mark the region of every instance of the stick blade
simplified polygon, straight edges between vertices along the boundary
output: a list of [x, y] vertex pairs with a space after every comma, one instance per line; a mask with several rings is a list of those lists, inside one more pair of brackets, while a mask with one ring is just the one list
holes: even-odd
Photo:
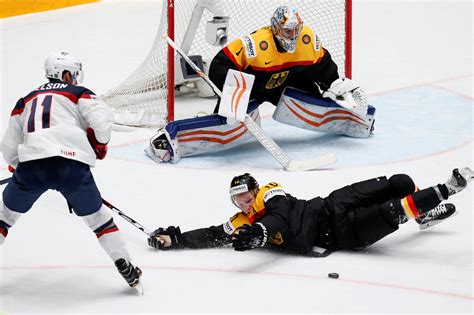
[[299, 161], [295, 160], [291, 160], [289, 164], [285, 169], [285, 170], [290, 171], [302, 171], [315, 170], [327, 165], [337, 162], [337, 158], [335, 154], [333, 153], [329, 153], [310, 160], [305, 160]]

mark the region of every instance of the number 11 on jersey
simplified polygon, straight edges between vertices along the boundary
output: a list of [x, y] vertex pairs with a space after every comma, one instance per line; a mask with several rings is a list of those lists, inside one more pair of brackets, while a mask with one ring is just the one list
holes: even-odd
[[[46, 95], [43, 100], [41, 104], [43, 108], [41, 116], [42, 123], [42, 127], [43, 129], [51, 127], [50, 126], [50, 119], [52, 99], [52, 95]], [[30, 133], [35, 131], [35, 118], [37, 107], [38, 99], [42, 97], [40, 95], [32, 100], [30, 115], [29, 114], [27, 125], [27, 131]]]

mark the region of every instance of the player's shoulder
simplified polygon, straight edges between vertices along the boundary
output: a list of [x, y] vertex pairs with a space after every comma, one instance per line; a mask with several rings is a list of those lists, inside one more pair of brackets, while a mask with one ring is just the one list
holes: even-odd
[[250, 224], [250, 221], [248, 217], [242, 212], [238, 212], [233, 216], [226, 222], [223, 224], [223, 228], [226, 234], [227, 234], [231, 235], [236, 229], [245, 224]]
[[261, 186], [257, 195], [257, 199], [263, 199], [264, 202], [268, 201], [271, 198], [278, 195], [286, 196], [286, 194], [284, 191], [283, 187], [280, 183], [274, 182], [270, 182], [263, 186]]

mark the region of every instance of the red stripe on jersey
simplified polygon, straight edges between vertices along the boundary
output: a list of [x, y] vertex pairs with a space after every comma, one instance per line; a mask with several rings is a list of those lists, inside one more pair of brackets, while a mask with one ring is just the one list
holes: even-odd
[[8, 232], [9, 231], [0, 227], [0, 234], [4, 236], [5, 237], [7, 237]]
[[21, 108], [12, 110], [11, 115], [11, 116], [20, 115], [21, 115], [24, 110], [24, 106], [22, 107]]
[[90, 93], [88, 92], [84, 92], [84, 94], [83, 92], [79, 98], [82, 99], [92, 99], [92, 97]]
[[269, 72], [278, 71], [283, 69], [285, 70], [291, 67], [298, 66], [310, 66], [319, 61], [319, 58], [317, 62], [309, 61], [302, 61], [290, 62], [284, 63], [280, 65], [276, 65], [271, 67], [265, 67], [249, 66], [255, 71], [264, 72], [262, 71]]
[[99, 238], [104, 235], [110, 233], [118, 231], [118, 228], [115, 226], [112, 227], [107, 229], [105, 229], [102, 231], [98, 233], [96, 233], [97, 238]]
[[67, 98], [76, 105], [78, 101], [78, 97], [75, 95], [69, 92], [64, 92], [51, 90], [49, 91], [39, 92], [35, 93], [23, 101], [26, 103], [33, 99], [39, 95], [44, 94], [54, 94], [63, 96]]
[[223, 50], [224, 54], [233, 62], [240, 72], [243, 68], [242, 67], [237, 61], [232, 53], [228, 48], [229, 47], [225, 47]]

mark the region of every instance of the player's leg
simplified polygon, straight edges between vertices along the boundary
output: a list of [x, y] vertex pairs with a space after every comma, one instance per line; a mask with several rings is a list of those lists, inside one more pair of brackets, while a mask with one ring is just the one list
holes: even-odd
[[284, 91], [273, 115], [273, 119], [282, 123], [313, 131], [346, 135], [351, 137], [362, 138], [367, 138], [373, 133], [374, 123], [375, 108], [369, 105], [366, 115], [361, 115], [351, 111], [342, 107], [332, 100], [310, 93], [287, 87]]
[[130, 256], [120, 232], [113, 219], [108, 208], [102, 204], [102, 199], [89, 168], [89, 166], [80, 162], [70, 160], [62, 159], [61, 164], [62, 174], [59, 174], [59, 180], [57, 189], [61, 192], [66, 199], [69, 205], [78, 216], [83, 218], [84, 222], [89, 226], [96, 235], [100, 245], [114, 262], [121, 274], [131, 287], [135, 287], [139, 282], [141, 271], [139, 268], [132, 265]]
[[350, 209], [370, 206], [375, 204], [379, 204], [396, 198], [401, 198], [415, 192], [417, 188], [412, 179], [408, 175], [402, 174], [392, 175], [388, 180], [385, 176], [379, 177], [355, 183], [333, 191], [329, 196], [325, 198], [325, 202], [333, 209], [337, 212], [345, 212], [345, 209]]
[[[357, 209], [353, 212], [349, 226], [353, 227], [352, 234], [345, 235], [345, 240], [355, 240], [350, 246], [367, 246], [374, 243], [382, 238], [398, 229], [399, 224], [405, 223], [409, 219], [415, 219], [432, 211], [444, 200], [448, 199], [448, 197], [463, 190], [473, 178], [474, 174], [468, 167], [461, 169], [455, 169], [446, 183], [437, 185], [432, 187], [415, 192], [403, 198], [393, 200], [366, 208]], [[441, 221], [447, 218], [437, 218]]]
[[10, 228], [15, 224], [22, 214], [30, 210], [34, 203], [48, 188], [36, 176], [38, 168], [36, 161], [30, 161], [28, 162], [20, 163], [17, 167], [11, 179], [5, 188], [2, 195], [2, 200], [0, 200], [0, 246], [4, 242]]
[[[152, 159], [157, 162], [178, 162], [181, 157], [190, 156], [204, 153], [215, 152], [231, 148], [250, 141], [253, 139], [252, 135], [248, 132], [244, 124], [240, 123], [233, 125], [228, 125], [225, 117], [214, 114], [208, 116], [198, 117], [170, 122], [165, 128], [160, 129], [156, 135], [150, 139], [150, 146], [145, 149], [146, 154]], [[249, 115], [258, 123], [260, 123], [260, 119], [257, 102], [251, 101], [248, 108]]]

